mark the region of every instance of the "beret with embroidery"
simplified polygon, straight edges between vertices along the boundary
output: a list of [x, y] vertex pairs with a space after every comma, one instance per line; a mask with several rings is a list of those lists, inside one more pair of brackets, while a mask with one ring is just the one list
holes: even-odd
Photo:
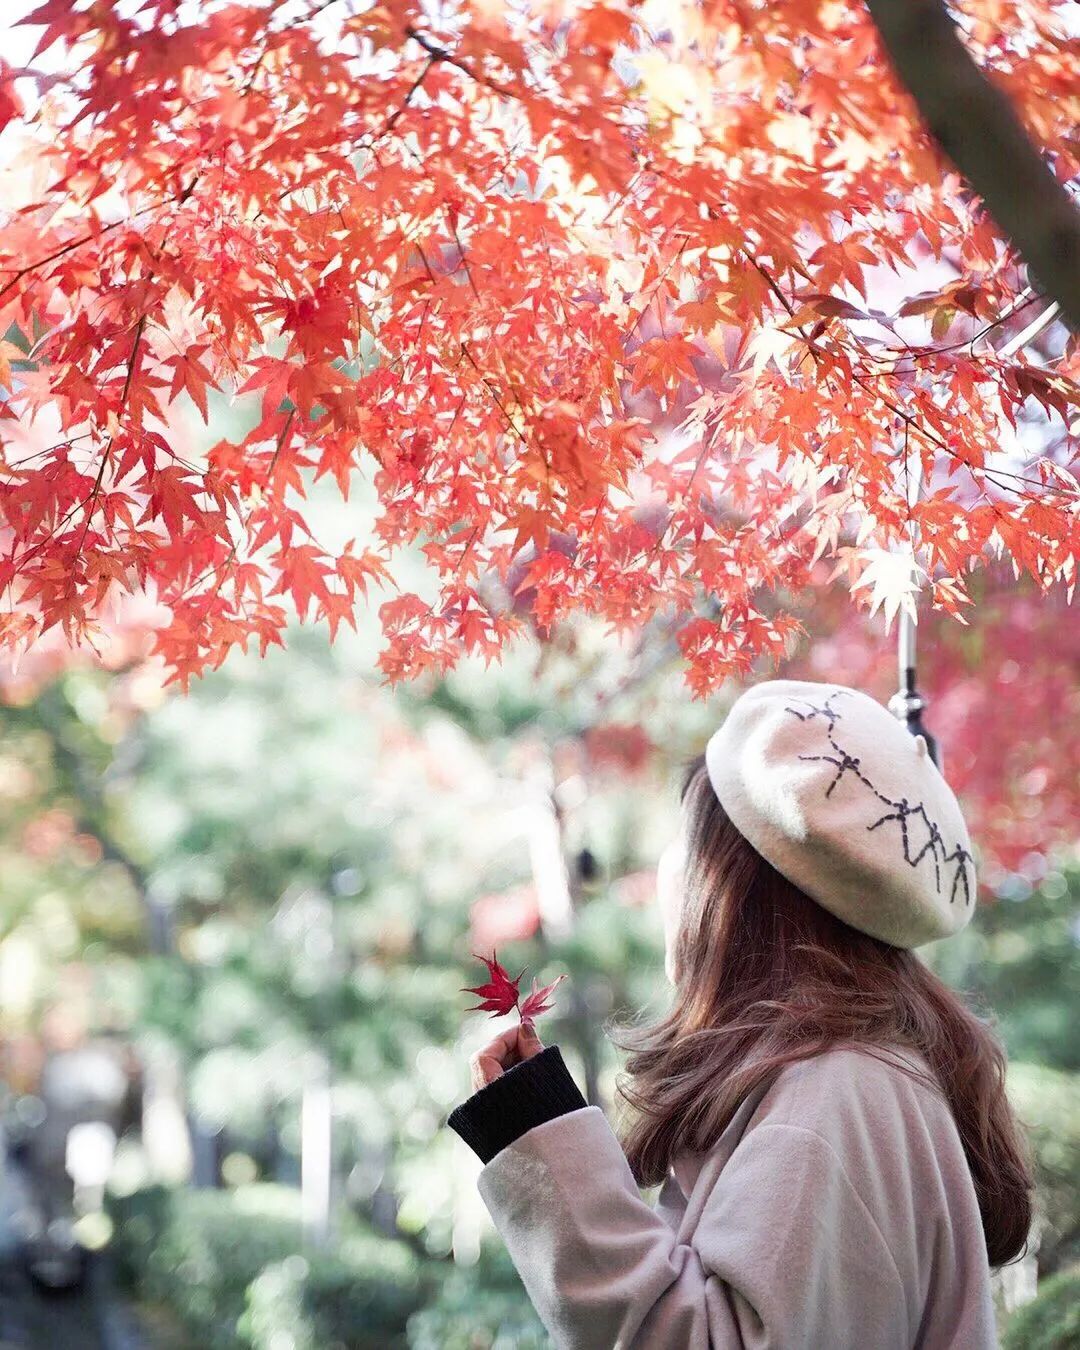
[[732, 823], [770, 864], [823, 907], [853, 927], [893, 945], [909, 948], [951, 935], [964, 927], [974, 912], [976, 877], [970, 839], [956, 797], [931, 759], [922, 736], [913, 736], [887, 709], [863, 692], [832, 684], [777, 680], [760, 683], [741, 694], [706, 747], [706, 766], [713, 789]]

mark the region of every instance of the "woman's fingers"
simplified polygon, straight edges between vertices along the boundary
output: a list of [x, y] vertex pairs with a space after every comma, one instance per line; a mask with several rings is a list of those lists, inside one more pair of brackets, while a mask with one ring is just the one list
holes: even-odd
[[478, 1090], [502, 1074], [503, 1070], [501, 1059], [492, 1050], [490, 1046], [474, 1055], [470, 1061], [471, 1083], [473, 1091]]
[[470, 1072], [473, 1090], [478, 1090], [498, 1077], [508, 1068], [539, 1053], [543, 1047], [531, 1024], [512, 1026], [495, 1038], [470, 1059]]
[[528, 1059], [539, 1053], [543, 1048], [532, 1022], [525, 1022], [519, 1028], [517, 1048], [521, 1060]]
[[470, 1061], [472, 1088], [476, 1090], [490, 1082], [501, 1074], [507, 1064], [512, 1048], [516, 1043], [518, 1028], [513, 1026], [501, 1034], [475, 1054]]

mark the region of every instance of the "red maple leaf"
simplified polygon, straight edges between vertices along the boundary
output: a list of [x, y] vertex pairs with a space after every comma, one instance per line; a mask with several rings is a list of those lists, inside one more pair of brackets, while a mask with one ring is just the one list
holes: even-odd
[[484, 1011], [496, 1016], [504, 1015], [517, 1008], [522, 1024], [531, 1024], [535, 1018], [550, 1010], [553, 1005], [547, 1001], [555, 988], [565, 976], [561, 975], [549, 985], [539, 989], [534, 977], [532, 992], [520, 1003], [520, 982], [525, 972], [524, 968], [515, 979], [511, 979], [508, 972], [497, 960], [494, 951], [491, 958], [476, 956], [487, 965], [490, 978], [486, 983], [462, 990], [476, 995], [481, 1001], [467, 1011]]
[[497, 960], [494, 952], [491, 958], [476, 956], [488, 966], [490, 978], [488, 982], [475, 987], [467, 987], [462, 991], [474, 994], [482, 1001], [466, 1011], [484, 1011], [496, 1016], [507, 1014], [518, 1005], [520, 981], [525, 972], [524, 968], [515, 979], [511, 979], [508, 973]]
[[550, 1010], [554, 1004], [547, 1001], [559, 983], [564, 979], [566, 975], [560, 975], [551, 983], [541, 988], [537, 988], [537, 983], [534, 977], [532, 991], [519, 1006], [518, 1010], [522, 1024], [531, 1023], [537, 1017]]

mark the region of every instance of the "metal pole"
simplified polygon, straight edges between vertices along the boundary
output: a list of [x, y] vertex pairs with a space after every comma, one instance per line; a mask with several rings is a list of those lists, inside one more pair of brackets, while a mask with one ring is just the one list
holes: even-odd
[[[915, 619], [903, 609], [899, 615], [898, 636], [898, 689], [889, 702], [888, 707], [898, 719], [903, 720], [911, 734], [923, 736], [932, 762], [941, 770], [942, 766], [939, 745], [921, 721], [927, 703], [917, 688], [916, 633]], [[917, 503], [922, 487], [922, 459], [916, 454], [913, 465], [904, 464], [907, 477], [907, 499], [909, 507]], [[917, 529], [912, 523], [911, 538], [913, 560], [917, 541]]]

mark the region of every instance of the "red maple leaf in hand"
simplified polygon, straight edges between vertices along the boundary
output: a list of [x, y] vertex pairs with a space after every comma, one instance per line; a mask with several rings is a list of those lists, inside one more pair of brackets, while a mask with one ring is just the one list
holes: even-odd
[[466, 1011], [481, 1011], [490, 1012], [494, 1017], [508, 1013], [518, 1005], [520, 981], [525, 972], [524, 968], [516, 979], [511, 979], [508, 973], [497, 960], [494, 951], [491, 959], [477, 955], [476, 959], [481, 960], [487, 965], [490, 977], [489, 981], [479, 986], [465, 988], [462, 992], [469, 992], [479, 997], [482, 1001]]
[[476, 995], [481, 1001], [467, 1011], [488, 1011], [494, 1016], [504, 1015], [517, 1008], [522, 1023], [531, 1025], [534, 1019], [551, 1009], [550, 995], [565, 976], [561, 975], [549, 985], [539, 989], [534, 978], [532, 991], [520, 1002], [520, 982], [525, 972], [524, 968], [515, 979], [511, 979], [508, 972], [497, 960], [494, 951], [491, 958], [476, 956], [488, 967], [489, 981], [476, 987], [468, 987], [462, 991]]
[[542, 988], [538, 988], [535, 977], [532, 991], [519, 1006], [518, 1010], [522, 1024], [530, 1023], [538, 1016], [550, 1010], [554, 1004], [547, 1001], [559, 983], [564, 979], [566, 975], [560, 975], [553, 982]]

